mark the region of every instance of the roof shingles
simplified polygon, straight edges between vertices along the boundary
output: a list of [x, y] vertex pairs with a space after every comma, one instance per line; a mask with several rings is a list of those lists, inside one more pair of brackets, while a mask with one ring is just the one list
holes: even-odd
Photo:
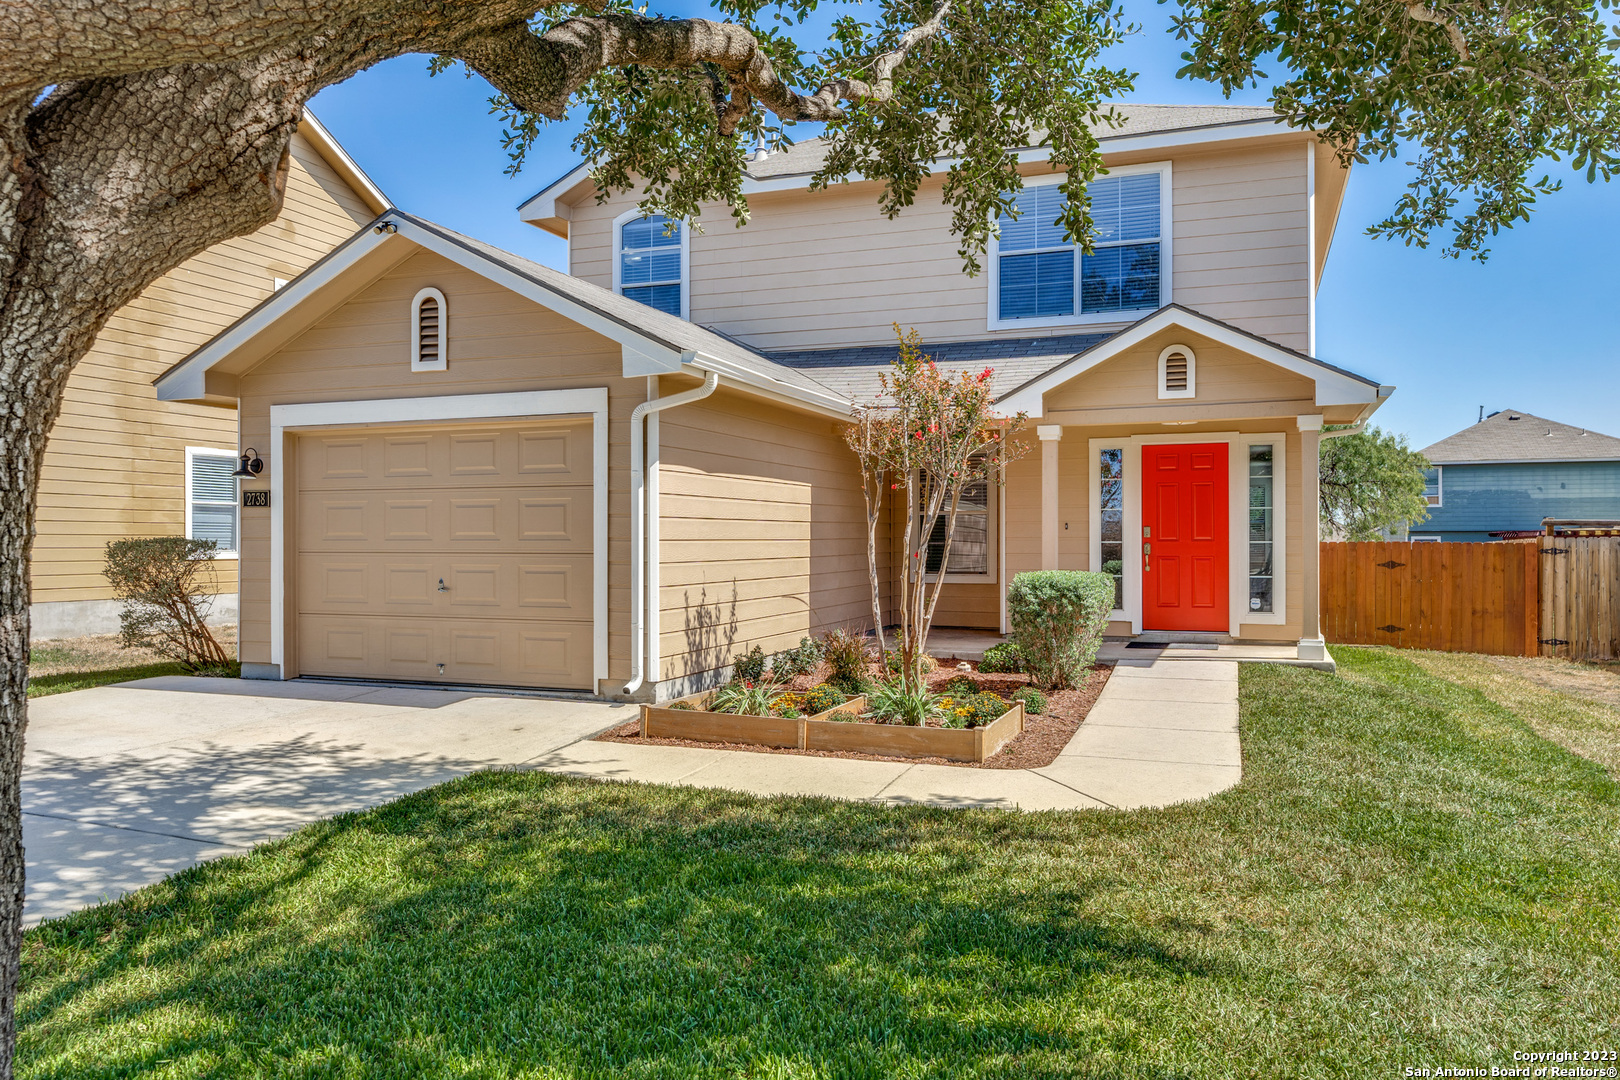
[[1502, 410], [1467, 428], [1426, 448], [1423, 452], [1430, 462], [1438, 465], [1507, 462], [1609, 460], [1620, 460], [1620, 438], [1556, 422], [1517, 410]]

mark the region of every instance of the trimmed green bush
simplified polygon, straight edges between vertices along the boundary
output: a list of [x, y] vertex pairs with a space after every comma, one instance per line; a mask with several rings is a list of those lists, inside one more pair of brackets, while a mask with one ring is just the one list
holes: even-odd
[[766, 665], [766, 656], [761, 646], [755, 645], [750, 651], [734, 655], [732, 677], [733, 681], [759, 682], [764, 676]]
[[947, 682], [941, 689], [942, 693], [957, 697], [965, 697], [979, 692], [979, 687], [972, 679], [964, 675], [958, 675]]
[[1009, 621], [1026, 670], [1036, 685], [1049, 689], [1070, 688], [1094, 661], [1114, 602], [1114, 579], [1106, 574], [1075, 571], [1038, 571], [1020, 573], [1012, 579], [1007, 598]]
[[837, 687], [824, 683], [804, 691], [803, 698], [804, 711], [808, 715], [813, 716], [837, 707], [848, 701], [848, 696]]
[[979, 664], [978, 670], [985, 674], [997, 673], [1018, 674], [1024, 671], [1023, 658], [1016, 643], [1008, 642], [993, 646], [986, 650]]
[[1012, 694], [1012, 701], [1023, 701], [1026, 714], [1044, 714], [1048, 707], [1048, 701], [1045, 695], [1039, 690], [1033, 687], [1024, 687]]

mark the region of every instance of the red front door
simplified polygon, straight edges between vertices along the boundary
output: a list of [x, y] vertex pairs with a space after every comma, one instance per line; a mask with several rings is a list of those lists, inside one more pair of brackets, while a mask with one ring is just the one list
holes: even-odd
[[1142, 536], [1143, 630], [1226, 632], [1229, 628], [1229, 597], [1228, 446], [1222, 443], [1149, 446], [1143, 448]]

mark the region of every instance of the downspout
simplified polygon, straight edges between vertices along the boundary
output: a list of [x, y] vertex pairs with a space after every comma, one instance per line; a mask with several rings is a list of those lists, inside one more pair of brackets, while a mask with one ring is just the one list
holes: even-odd
[[646, 680], [645, 664], [648, 608], [651, 600], [646, 588], [647, 540], [647, 489], [645, 473], [645, 442], [644, 421], [650, 415], [706, 398], [718, 388], [720, 376], [716, 370], [706, 370], [704, 383], [700, 387], [664, 398], [646, 400], [632, 411], [630, 426], [631, 448], [631, 628], [632, 650], [631, 677], [621, 692], [629, 696], [639, 690]]

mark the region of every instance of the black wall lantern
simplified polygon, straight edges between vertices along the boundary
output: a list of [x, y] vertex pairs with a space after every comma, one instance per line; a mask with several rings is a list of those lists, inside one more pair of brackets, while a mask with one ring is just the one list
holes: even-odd
[[254, 478], [261, 474], [264, 468], [264, 463], [254, 448], [249, 448], [241, 454], [239, 466], [232, 474], [233, 478], [250, 479]]

